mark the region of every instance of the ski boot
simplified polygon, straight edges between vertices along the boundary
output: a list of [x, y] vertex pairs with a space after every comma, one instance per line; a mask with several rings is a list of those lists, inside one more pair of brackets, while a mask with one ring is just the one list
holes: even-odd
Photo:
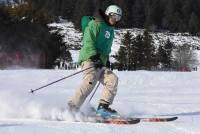
[[117, 113], [118, 112], [113, 109], [109, 108], [109, 105], [108, 104], [104, 104], [100, 103], [96, 111], [96, 115], [99, 117], [106, 119], [111, 118], [120, 118], [120, 115]]

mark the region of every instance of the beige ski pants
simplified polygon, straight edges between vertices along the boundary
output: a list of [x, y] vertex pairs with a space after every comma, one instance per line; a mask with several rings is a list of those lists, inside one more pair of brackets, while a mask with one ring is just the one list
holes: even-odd
[[[74, 96], [70, 99], [69, 104], [75, 106], [78, 110], [84, 102], [88, 95], [91, 93], [97, 82], [98, 80], [104, 86], [100, 99], [100, 103], [112, 104], [113, 101], [117, 91], [118, 81], [118, 77], [109, 69], [105, 67], [101, 68], [103, 69], [98, 69], [92, 68], [87, 70], [83, 72], [83, 79], [81, 84], [77, 90], [76, 91]], [[90, 61], [86, 61], [82, 63], [81, 68], [84, 69], [95, 65]]]

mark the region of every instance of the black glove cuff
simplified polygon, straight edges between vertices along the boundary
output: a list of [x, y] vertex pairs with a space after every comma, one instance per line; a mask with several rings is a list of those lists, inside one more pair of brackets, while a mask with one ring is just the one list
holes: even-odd
[[100, 54], [95, 54], [97, 55], [94, 55], [90, 57], [91, 61], [95, 62], [99, 60], [100, 60]]

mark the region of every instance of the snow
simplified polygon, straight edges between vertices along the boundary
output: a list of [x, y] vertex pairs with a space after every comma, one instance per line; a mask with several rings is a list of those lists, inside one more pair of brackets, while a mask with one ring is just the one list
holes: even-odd
[[[78, 70], [69, 71], [63, 70], [43, 70], [24, 69], [20, 70], [0, 70], [0, 130], [1, 134], [34, 134], [38, 133], [55, 134], [64, 134], [68, 133], [73, 134], [80, 134], [84, 133], [91, 134], [100, 134], [104, 133], [115, 134], [161, 134], [198, 134], [200, 130], [199, 126], [200, 122], [200, 92], [199, 88], [200, 78], [200, 72], [167, 72], [131, 71], [120, 72], [114, 71], [119, 76], [119, 88], [118, 93], [112, 106], [123, 115], [128, 116], [144, 117], [161, 116], [176, 116], [180, 117], [177, 121], [164, 123], [154, 123], [142, 122], [138, 124], [130, 126], [125, 126], [100, 124], [79, 122], [74, 122], [73, 118], [65, 109], [67, 101], [74, 93], [82, 78], [81, 74], [72, 77], [38, 91], [33, 94], [29, 93], [30, 89], [34, 89], [78, 71]], [[90, 104], [91, 105], [97, 108], [99, 96], [101, 92], [102, 87], [101, 85]], [[82, 108], [83, 112], [87, 105], [87, 99]], [[57, 121], [58, 119], [64, 121]]]
[[81, 39], [82, 33], [75, 29], [75, 28], [72, 22], [70, 22], [66, 20], [60, 19], [60, 23], [52, 23], [47, 25], [50, 27], [55, 29], [51, 30], [52, 33], [57, 32], [59, 32], [60, 35], [64, 36], [63, 41], [63, 42], [67, 43], [65, 44], [72, 47], [77, 45], [81, 45]]
[[70, 50], [70, 51], [72, 58], [73, 63], [74, 62], [78, 62], [79, 56], [79, 54], [80, 50]]

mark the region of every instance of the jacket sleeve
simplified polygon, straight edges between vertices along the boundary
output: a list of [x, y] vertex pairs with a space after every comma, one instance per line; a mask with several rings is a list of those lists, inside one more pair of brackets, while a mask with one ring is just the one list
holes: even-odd
[[95, 46], [95, 44], [97, 39], [97, 35], [99, 31], [99, 28], [97, 23], [93, 20], [90, 22], [89, 22], [88, 26], [85, 30], [83, 38], [83, 47], [84, 47], [86, 52], [89, 57], [86, 58], [88, 58], [92, 56], [97, 54], [97, 50]]

